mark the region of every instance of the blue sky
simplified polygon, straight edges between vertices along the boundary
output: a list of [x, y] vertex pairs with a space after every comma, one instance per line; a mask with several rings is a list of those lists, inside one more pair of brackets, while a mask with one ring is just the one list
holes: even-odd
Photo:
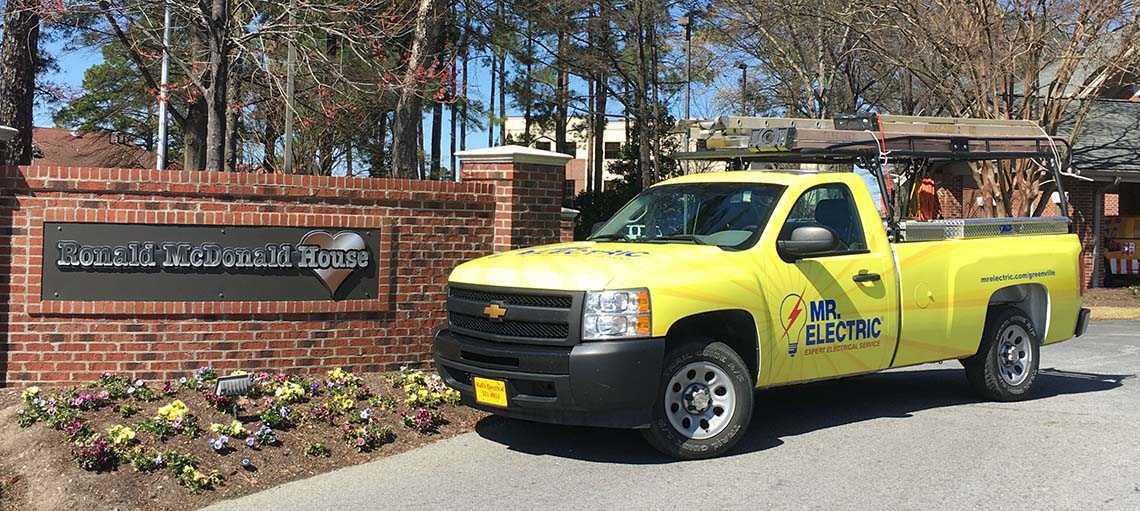
[[[69, 95], [81, 93], [83, 76], [86, 69], [101, 62], [102, 56], [98, 49], [83, 48], [65, 52], [61, 42], [52, 42], [45, 45], [45, 50], [58, 58], [59, 71], [48, 74], [47, 80], [63, 87]], [[717, 86], [728, 84], [735, 86], [740, 77], [734, 72], [721, 77], [711, 87], [693, 86], [692, 113], [694, 117], [709, 117], [723, 113], [715, 110], [713, 98]], [[469, 94], [487, 104], [487, 96], [490, 91], [489, 70], [479, 59], [473, 59], [470, 64], [471, 78], [469, 82]], [[449, 113], [445, 108], [442, 139], [443, 165], [450, 166], [450, 138]], [[468, 149], [487, 147], [487, 130], [468, 131], [467, 142]], [[35, 111], [35, 122], [38, 127], [54, 127], [52, 119], [53, 108], [40, 107]], [[678, 94], [672, 109], [677, 117], [681, 117], [684, 95]], [[580, 93], [585, 92], [585, 83], [574, 79], [570, 86]], [[430, 114], [424, 114], [425, 139], [430, 136]], [[620, 104], [611, 98], [609, 105], [610, 114], [620, 112]], [[509, 97], [507, 115], [522, 115], [510, 106]]]

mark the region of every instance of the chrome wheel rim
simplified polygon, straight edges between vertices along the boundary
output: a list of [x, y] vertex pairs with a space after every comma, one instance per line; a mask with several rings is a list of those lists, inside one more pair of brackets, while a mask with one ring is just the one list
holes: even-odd
[[688, 438], [698, 440], [710, 438], [720, 433], [726, 428], [734, 413], [735, 403], [735, 391], [729, 376], [722, 368], [710, 362], [699, 361], [685, 365], [673, 374], [665, 390], [665, 411], [671, 425], [675, 431]]
[[1033, 353], [1031, 344], [1033, 340], [1025, 328], [1019, 325], [1008, 325], [999, 336], [998, 350], [996, 354], [999, 372], [1003, 380], [1011, 386], [1018, 386], [1026, 381], [1033, 359]]

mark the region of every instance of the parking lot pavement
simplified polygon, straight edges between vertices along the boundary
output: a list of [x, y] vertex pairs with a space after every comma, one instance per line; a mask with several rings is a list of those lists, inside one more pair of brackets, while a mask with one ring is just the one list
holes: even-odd
[[1084, 337], [1042, 349], [1042, 368], [1032, 400], [1015, 403], [982, 402], [973, 397], [958, 363], [933, 364], [859, 377], [760, 392], [750, 433], [729, 457], [695, 462], [671, 462], [647, 448], [637, 432], [534, 424], [491, 417], [480, 422], [477, 431], [410, 452], [290, 484], [214, 506], [217, 510], [276, 509], [722, 509], [1061, 509], [1140, 510], [1140, 379], [1140, 322], [1096, 322]]

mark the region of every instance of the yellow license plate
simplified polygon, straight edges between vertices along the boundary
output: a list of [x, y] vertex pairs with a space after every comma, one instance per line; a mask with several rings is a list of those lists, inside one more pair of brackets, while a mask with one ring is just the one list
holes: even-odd
[[477, 402], [503, 407], [508, 407], [506, 388], [504, 381], [489, 379], [474, 376], [473, 380]]

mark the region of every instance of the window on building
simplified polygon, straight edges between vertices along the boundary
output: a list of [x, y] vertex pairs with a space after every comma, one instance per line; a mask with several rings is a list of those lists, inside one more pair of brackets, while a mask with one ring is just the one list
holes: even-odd
[[577, 158], [577, 144], [574, 142], [566, 142], [561, 153], [568, 155], [574, 158]]
[[535, 141], [534, 148], [542, 150], [549, 151], [551, 147], [551, 142], [547, 141]]
[[610, 160], [619, 159], [620, 157], [621, 144], [618, 142], [605, 142], [604, 147], [604, 159]]

